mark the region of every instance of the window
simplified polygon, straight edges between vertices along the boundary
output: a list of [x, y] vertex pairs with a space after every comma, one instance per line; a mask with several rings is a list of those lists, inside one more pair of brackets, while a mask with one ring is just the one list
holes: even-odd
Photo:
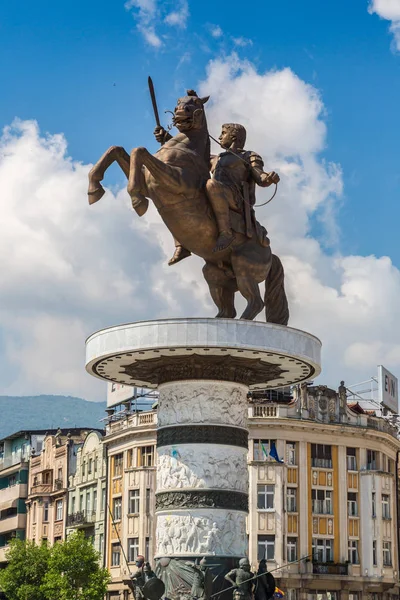
[[62, 468], [58, 468], [58, 472], [57, 479], [62, 482], [63, 478], [63, 472]]
[[308, 595], [309, 600], [338, 600], [338, 596], [336, 591], [318, 590]]
[[275, 554], [275, 535], [258, 535], [258, 560], [266, 559], [267, 560], [274, 560]]
[[357, 497], [357, 493], [350, 492], [349, 491], [347, 495], [348, 499], [347, 501], [348, 507], [348, 515], [351, 516], [358, 516], [358, 508]]
[[101, 511], [104, 511], [106, 503], [106, 492], [105, 488], [102, 489], [101, 498]]
[[113, 543], [111, 546], [111, 566], [120, 566], [120, 553], [121, 555], [120, 548], [120, 544], [118, 543]]
[[357, 470], [356, 449], [357, 448], [347, 448], [347, 469], [351, 471], [355, 471]]
[[134, 467], [134, 451], [133, 449], [129, 449], [127, 452], [127, 467], [130, 468]]
[[92, 510], [95, 512], [97, 509], [97, 490], [94, 490], [93, 493], [93, 505]]
[[391, 518], [390, 513], [390, 496], [385, 494], [382, 494], [382, 518], [385, 519], [389, 519]]
[[82, 477], [85, 477], [86, 475], [86, 464], [84, 460], [82, 463]]
[[80, 494], [79, 505], [79, 511], [82, 512], [83, 512], [84, 506], [84, 495], [82, 494]]
[[123, 455], [122, 453], [114, 456], [113, 461], [114, 465], [113, 474], [115, 476], [120, 476], [122, 475], [123, 467]]
[[377, 541], [375, 540], [373, 540], [372, 545], [372, 555], [373, 565], [376, 566], [377, 564]]
[[359, 597], [358, 592], [349, 592], [349, 600], [359, 600]]
[[145, 560], [148, 561], [149, 559], [150, 553], [149, 549], [149, 545], [150, 541], [148, 537], [146, 537], [145, 540]]
[[312, 542], [313, 560], [317, 562], [322, 563], [328, 562], [333, 560], [333, 539], [317, 539], [313, 538]]
[[296, 450], [296, 443], [294, 442], [286, 442], [286, 456], [287, 464], [290, 465], [296, 465], [297, 463]]
[[16, 485], [17, 483], [17, 479], [15, 474], [10, 476], [9, 475], [8, 482], [8, 486], [11, 487]]
[[150, 497], [151, 492], [150, 488], [146, 488], [145, 506], [145, 510], [146, 514], [149, 514], [150, 512], [150, 505], [151, 495]]
[[139, 538], [129, 538], [128, 541], [128, 562], [135, 562], [136, 558], [139, 553]]
[[383, 543], [383, 565], [386, 566], [392, 566], [391, 551], [391, 542], [385, 541]]
[[88, 474], [92, 474], [93, 466], [93, 460], [91, 457], [88, 462]]
[[139, 489], [134, 489], [136, 490], [129, 490], [129, 513], [131, 514], [135, 513], [139, 513], [140, 506], [140, 502]]
[[137, 466], [142, 467], [149, 467], [154, 466], [154, 446], [145, 446], [138, 448], [138, 457]]
[[292, 537], [288, 537], [287, 540], [287, 562], [292, 562], [297, 560], [297, 538]]
[[257, 508], [261, 510], [266, 510], [274, 508], [274, 493], [275, 485], [257, 485]]
[[332, 491], [328, 490], [320, 489], [312, 489], [312, 512], [315, 514], [333, 514], [332, 509]]
[[91, 497], [90, 492], [88, 489], [86, 492], [86, 513], [88, 516], [91, 510]]
[[44, 502], [43, 507], [43, 520], [44, 522], [48, 522], [49, 518], [49, 502]]
[[290, 512], [296, 512], [297, 510], [297, 489], [295, 488], [287, 488], [287, 511]]
[[122, 498], [115, 498], [113, 501], [113, 516], [114, 520], [121, 520], [122, 516]]
[[255, 440], [253, 447], [253, 459], [256, 461], [263, 461], [268, 460], [269, 456], [269, 452], [273, 443], [276, 445], [276, 440], [262, 439], [264, 440]]
[[75, 507], [76, 501], [75, 496], [72, 496], [71, 499], [71, 513], [74, 514], [75, 512]]
[[329, 445], [315, 444], [311, 444], [311, 450], [312, 466], [315, 467], [328, 468], [332, 468], [332, 457], [331, 446]]
[[358, 544], [358, 540], [349, 540], [348, 547], [348, 559], [349, 563], [354, 564], [359, 564]]
[[33, 486], [39, 485], [38, 484], [38, 477], [35, 475], [33, 478]]
[[377, 468], [377, 452], [372, 450], [367, 450], [367, 470], [376, 470]]
[[100, 534], [99, 535], [99, 551], [102, 555], [104, 551], [104, 534], [102, 533]]
[[289, 600], [298, 600], [297, 589], [293, 588], [291, 589], [287, 589], [286, 592], [286, 599]]
[[34, 502], [33, 505], [33, 523], [36, 523], [36, 502]]
[[376, 516], [376, 493], [374, 492], [372, 492], [372, 518], [375, 518]]
[[63, 501], [61, 500], [57, 500], [56, 505], [56, 520], [59, 521], [63, 519]]

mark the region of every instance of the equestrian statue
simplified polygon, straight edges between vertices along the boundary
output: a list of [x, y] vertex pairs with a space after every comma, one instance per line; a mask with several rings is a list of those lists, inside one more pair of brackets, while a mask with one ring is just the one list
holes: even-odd
[[[151, 79], [149, 84], [156, 120], [155, 138], [162, 144], [154, 156], [144, 147], [134, 148], [130, 155], [120, 146], [111, 146], [89, 172], [89, 204], [97, 202], [105, 193], [101, 183], [108, 167], [116, 160], [128, 179], [127, 189], [132, 201], [132, 206], [139, 216], [144, 216], [151, 199], [175, 241], [175, 253], [168, 263], [172, 265], [194, 254], [204, 259], [203, 275], [209, 287], [211, 296], [218, 309], [217, 318], [235, 318], [234, 296], [238, 290], [248, 302], [241, 318], [252, 320], [265, 308], [267, 322], [288, 325], [289, 311], [284, 286], [284, 272], [280, 259], [272, 253], [265, 228], [257, 222], [254, 209], [256, 186], [267, 187], [280, 181], [276, 172], [264, 172], [262, 158], [254, 152], [245, 150], [246, 130], [242, 125], [234, 123], [223, 124], [219, 142], [224, 152], [216, 156], [210, 155], [210, 139], [204, 107], [209, 97], [201, 98], [192, 90], [178, 100], [173, 115], [173, 124], [179, 131], [174, 137], [161, 127]], [[259, 284], [265, 281], [264, 299], [260, 295]]]

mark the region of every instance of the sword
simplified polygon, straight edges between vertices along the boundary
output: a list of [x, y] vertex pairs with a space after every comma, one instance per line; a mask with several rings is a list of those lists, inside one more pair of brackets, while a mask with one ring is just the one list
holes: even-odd
[[148, 85], [151, 99], [155, 118], [156, 124], [159, 127], [161, 127], [158, 110], [155, 94], [154, 86], [152, 80], [152, 79], [149, 75], [148, 80]]

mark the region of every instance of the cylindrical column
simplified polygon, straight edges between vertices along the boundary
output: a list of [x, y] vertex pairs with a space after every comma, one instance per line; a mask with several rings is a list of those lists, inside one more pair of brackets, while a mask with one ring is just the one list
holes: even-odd
[[244, 557], [247, 553], [247, 541], [245, 521], [248, 510], [248, 482], [247, 459], [248, 438], [247, 423], [247, 386], [231, 382], [207, 380], [186, 380], [160, 384], [159, 389], [157, 447], [157, 476], [156, 505], [157, 527], [156, 556], [173, 558], [201, 556], [230, 557]]

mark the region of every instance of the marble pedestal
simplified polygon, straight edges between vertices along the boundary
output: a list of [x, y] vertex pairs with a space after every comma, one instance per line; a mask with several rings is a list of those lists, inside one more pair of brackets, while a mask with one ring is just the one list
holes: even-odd
[[[247, 394], [250, 389], [273, 388], [295, 384], [319, 375], [321, 342], [306, 332], [267, 323], [224, 319], [170, 319], [129, 324], [99, 331], [88, 338], [86, 368], [93, 376], [127, 385], [158, 388], [157, 477], [156, 502], [157, 525], [156, 556], [162, 569], [167, 570], [164, 580], [185, 580], [185, 562], [207, 556], [208, 563], [221, 569], [236, 566], [237, 560], [247, 554], [246, 517], [248, 510], [247, 450], [248, 445], [247, 416]], [[167, 585], [168, 598], [174, 596]]]

